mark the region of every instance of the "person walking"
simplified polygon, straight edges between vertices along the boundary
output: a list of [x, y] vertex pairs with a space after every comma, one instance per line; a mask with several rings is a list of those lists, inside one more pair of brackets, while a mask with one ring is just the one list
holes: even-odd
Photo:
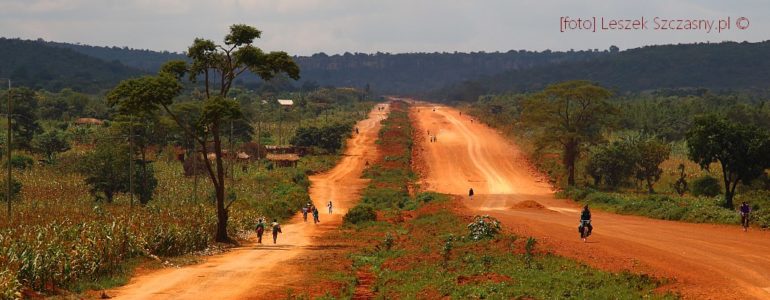
[[316, 224], [320, 222], [319, 217], [319, 212], [316, 207], [313, 207], [312, 213], [313, 215], [314, 220], [314, 224]]
[[279, 233], [282, 233], [280, 225], [277, 221], [277, 219], [274, 219], [274, 221], [272, 224], [272, 232], [274, 243], [275, 245], [277, 242], [277, 237]]
[[258, 223], [256, 226], [256, 230], [258, 239], [258, 243], [261, 244], [262, 242], [262, 238], [265, 228], [265, 224], [263, 219], [261, 217], [258, 221]]
[[302, 210], [303, 218], [304, 222], [307, 222], [308, 208], [307, 206], [303, 206], [301, 210]]
[[333, 209], [332, 201], [329, 201], [327, 205], [329, 214], [332, 214], [332, 207]]
[[474, 192], [472, 188], [470, 188], [468, 193], [469, 195], [470, 200], [474, 199], [473, 198]]

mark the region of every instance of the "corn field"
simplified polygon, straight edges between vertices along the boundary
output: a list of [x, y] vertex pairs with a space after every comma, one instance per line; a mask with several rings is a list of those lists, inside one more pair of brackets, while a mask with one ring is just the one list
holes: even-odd
[[[183, 177], [181, 163], [164, 159], [159, 156], [155, 163], [159, 185], [151, 202], [144, 207], [135, 203], [131, 209], [128, 195], [118, 195], [114, 203], [95, 202], [80, 176], [75, 173], [63, 171], [66, 167], [35, 166], [32, 170], [17, 172], [14, 176], [23, 183], [20, 199], [13, 201], [13, 218], [7, 219], [4, 213], [0, 221], [0, 299], [20, 299], [23, 288], [41, 292], [49, 292], [64, 289], [79, 281], [92, 279], [111, 272], [128, 259], [137, 257], [174, 256], [203, 250], [212, 245], [216, 221], [210, 185], [206, 177], [199, 177], [196, 189], [194, 177]], [[230, 197], [236, 199], [230, 210], [229, 230], [236, 236], [254, 228], [258, 217], [283, 218], [293, 215], [301, 205], [309, 201], [307, 173], [331, 167], [335, 161], [334, 156], [314, 156], [303, 158], [297, 169], [291, 168], [267, 170], [252, 163], [246, 170], [235, 168], [235, 180], [228, 180]]]

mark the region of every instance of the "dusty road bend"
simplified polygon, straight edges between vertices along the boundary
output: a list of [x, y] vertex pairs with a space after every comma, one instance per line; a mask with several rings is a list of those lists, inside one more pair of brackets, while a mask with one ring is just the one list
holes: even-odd
[[[550, 187], [535, 175], [525, 157], [515, 145], [493, 129], [479, 123], [451, 108], [422, 103], [412, 107], [410, 113], [417, 131], [436, 133], [437, 143], [418, 139], [416, 146], [423, 175], [421, 186], [429, 190], [464, 196], [465, 210], [468, 214], [489, 214], [500, 219], [505, 226], [519, 232], [533, 235], [558, 254], [579, 259], [591, 265], [615, 271], [626, 269], [675, 280], [666, 288], [672, 288], [687, 298], [700, 299], [770, 299], [770, 233], [755, 230], [744, 233], [736, 226], [682, 223], [599, 212], [594, 212], [595, 233], [587, 244], [579, 240], [577, 229], [580, 207], [572, 201], [555, 198]], [[473, 202], [466, 200], [469, 187], [475, 190]]]
[[322, 209], [321, 222], [317, 226], [310, 222], [304, 223], [299, 213], [284, 226], [277, 245], [267, 243], [260, 245], [250, 243], [226, 253], [208, 258], [204, 263], [173, 269], [163, 269], [133, 278], [128, 285], [105, 292], [116, 299], [259, 299], [276, 289], [283, 289], [281, 283], [289, 284], [299, 280], [302, 272], [291, 269], [297, 267], [285, 263], [307, 251], [312, 251], [313, 238], [338, 227], [342, 222], [342, 216], [358, 201], [359, 191], [368, 183], [360, 178], [367, 160], [374, 161], [377, 154], [376, 141], [380, 127], [380, 122], [388, 114], [387, 103], [385, 111], [379, 111], [375, 108], [369, 113], [368, 118], [357, 123], [359, 134], [353, 134], [347, 143], [344, 155], [334, 168], [321, 174], [311, 176], [310, 197], [318, 208], [325, 208], [329, 200], [335, 201], [333, 215], [328, 215], [326, 210]]

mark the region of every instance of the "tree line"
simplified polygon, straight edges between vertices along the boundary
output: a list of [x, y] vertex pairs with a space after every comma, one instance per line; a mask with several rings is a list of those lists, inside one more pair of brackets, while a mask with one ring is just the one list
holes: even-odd
[[[558, 150], [568, 186], [576, 185], [577, 161], [585, 160], [585, 172], [593, 178], [595, 186], [605, 185], [614, 189], [632, 178], [644, 182], [649, 192], [654, 194], [654, 186], [663, 172], [659, 165], [670, 157], [672, 141], [685, 141], [688, 158], [707, 171], [715, 163], [719, 165], [725, 189], [724, 206], [732, 208], [736, 187], [766, 175], [764, 171], [770, 167], [770, 135], [767, 124], [770, 114], [767, 102], [733, 95], [717, 95], [706, 93], [699, 97], [688, 96], [678, 100], [669, 96], [640, 96], [632, 102], [631, 96], [617, 97], [607, 89], [588, 81], [569, 81], [549, 85], [541, 92], [480, 97], [471, 108], [487, 122], [510, 127], [523, 136], [533, 139], [536, 151]], [[612, 140], [613, 133], [622, 137]]]

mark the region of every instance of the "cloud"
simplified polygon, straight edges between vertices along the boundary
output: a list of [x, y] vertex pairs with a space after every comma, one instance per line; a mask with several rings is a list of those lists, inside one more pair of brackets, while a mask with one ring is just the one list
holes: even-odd
[[[37, 38], [61, 41], [113, 46], [126, 46], [159, 50], [183, 51], [196, 36], [220, 41], [231, 23], [251, 24], [263, 30], [264, 34], [258, 45], [268, 50], [284, 50], [296, 54], [357, 52], [470, 51], [506, 51], [511, 49], [558, 50], [598, 48], [605, 49], [611, 44], [627, 48], [651, 44], [686, 42], [734, 40], [760, 41], [766, 39], [768, 24], [764, 17], [770, 14], [770, 7], [759, 0], [732, 2], [713, 0], [651, 1], [557, 0], [552, 1], [534, 0], [510, 1], [506, 0], [463, 1], [457, 0], [392, 0], [384, 1], [338, 0], [218, 0], [128, 0], [120, 1], [98, 0], [2, 0], [0, 4], [0, 35], [8, 37]], [[614, 17], [667, 16], [693, 18], [706, 18], [747, 16], [751, 19], [750, 30], [716, 34], [707, 34], [696, 32], [651, 32], [559, 33], [558, 20], [560, 16], [599, 16]]]

